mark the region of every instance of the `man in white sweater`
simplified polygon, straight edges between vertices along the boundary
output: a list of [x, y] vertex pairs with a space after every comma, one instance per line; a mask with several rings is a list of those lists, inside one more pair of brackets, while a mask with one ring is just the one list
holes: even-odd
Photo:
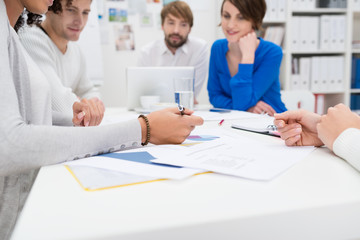
[[324, 145], [334, 152], [334, 153], [348, 162], [360, 172], [360, 116], [352, 112], [348, 107], [342, 104], [339, 104], [334, 107], [330, 107], [327, 114], [322, 116], [305, 110], [290, 111], [279, 114], [275, 114], [275, 123], [281, 135], [281, 138], [285, 140], [286, 145], [291, 146], [320, 146]]
[[190, 8], [187, 3], [180, 1], [176, 1], [168, 4], [162, 9], [161, 13], [162, 29], [166, 39], [160, 39], [150, 43], [142, 48], [138, 60], [138, 66], [193, 66], [195, 69], [195, 80], [194, 85], [195, 97], [199, 94], [208, 73], [209, 57], [209, 53], [207, 43], [201, 39], [189, 36], [193, 23], [193, 16]]
[[[39, 65], [51, 87], [52, 109], [59, 115], [63, 116], [61, 123], [54, 122], [54, 124], [63, 125], [66, 118], [68, 125], [74, 124], [77, 125], [91, 126], [100, 124], [105, 110], [103, 102], [99, 99], [100, 95], [87, 76], [86, 71], [85, 59], [79, 47], [74, 41], [78, 40], [82, 31], [86, 24], [90, 10], [91, 0], [75, 0], [71, 1], [65, 0], [55, 0], [46, 15], [46, 19], [39, 25], [35, 25], [32, 27], [23, 27], [18, 32], [21, 42], [34, 61]], [[87, 107], [78, 118], [74, 118], [72, 123], [73, 114], [72, 107], [76, 101], [81, 101], [81, 103]], [[75, 121], [79, 119], [80, 117], [81, 121]]]
[[115, 151], [138, 146], [142, 143], [151, 142], [155, 144], [182, 142], [196, 125], [202, 124], [202, 119], [191, 115], [192, 111], [187, 111], [182, 116], [177, 109], [169, 109], [152, 113], [146, 116], [148, 125], [144, 117], [117, 124], [87, 128], [77, 127], [65, 127], [51, 126], [54, 116], [51, 107], [51, 96], [50, 87], [42, 72], [22, 47], [17, 35], [13, 28], [24, 8], [40, 14], [45, 13], [53, 1], [45, 0], [20, 1], [8, 0], [0, 0], [0, 110], [0, 239], [5, 240], [10, 238], [12, 230], [21, 211], [38, 171], [41, 166], [58, 163], [101, 153]]

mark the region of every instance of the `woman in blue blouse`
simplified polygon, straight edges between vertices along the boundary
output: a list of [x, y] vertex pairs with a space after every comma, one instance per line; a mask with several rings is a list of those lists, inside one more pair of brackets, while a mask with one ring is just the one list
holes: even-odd
[[211, 52], [209, 72], [208, 89], [210, 101], [214, 107], [247, 111], [255, 113], [266, 113], [270, 115], [286, 111], [286, 107], [281, 100], [279, 76], [279, 71], [282, 58], [282, 49], [278, 46], [272, 43], [256, 37], [255, 30], [259, 29], [266, 11], [266, 5], [265, 0], [224, 0], [221, 9], [221, 26], [226, 38], [215, 41], [212, 47]]

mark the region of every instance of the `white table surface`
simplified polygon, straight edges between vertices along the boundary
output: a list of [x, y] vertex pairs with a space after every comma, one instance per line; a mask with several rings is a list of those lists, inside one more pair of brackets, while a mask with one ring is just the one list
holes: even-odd
[[[180, 181], [163, 181], [136, 185], [92, 192], [84, 191], [63, 165], [43, 167], [40, 171], [13, 233], [12, 239], [53, 239], [173, 239], [320, 239], [360, 239], [360, 173], [325, 148], [319, 148], [283, 174], [270, 182], [259, 182], [218, 174], [203, 174]], [[273, 137], [239, 131], [239, 134], [274, 142]], [[230, 123], [225, 121], [224, 128], [229, 128]], [[215, 123], [206, 123], [206, 126], [215, 126]]]

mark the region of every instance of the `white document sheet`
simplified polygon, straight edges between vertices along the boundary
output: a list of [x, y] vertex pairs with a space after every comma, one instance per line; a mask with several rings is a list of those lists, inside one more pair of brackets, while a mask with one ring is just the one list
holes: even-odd
[[190, 148], [186, 151], [185, 156], [180, 155], [176, 155], [172, 158], [161, 158], [154, 160], [150, 160], [153, 162], [200, 169], [256, 180], [270, 180], [279, 175], [304, 158], [316, 148], [312, 147], [287, 147], [281, 139], [277, 138], [273, 138], [269, 141], [263, 141], [255, 140], [239, 135], [233, 136], [230, 134], [225, 135], [218, 132], [210, 131], [212, 130], [207, 128], [208, 136], [215, 135], [219, 137], [211, 141], [203, 142]]
[[[180, 180], [191, 176], [197, 173], [205, 172], [201, 170], [182, 167], [164, 166], [150, 162], [151, 159], [160, 159], [156, 151], [154, 151], [157, 147], [150, 147], [146, 148], [142, 148], [126, 151], [122, 151], [78, 160], [64, 163], [64, 165], [73, 166], [83, 166], [92, 167], [125, 173], [135, 175], [150, 177], [161, 179], [175, 179]], [[160, 155], [166, 158], [171, 158], [174, 154], [173, 150], [169, 155], [165, 152]]]
[[205, 121], [219, 121], [224, 119], [225, 120], [229, 120], [249, 118], [257, 118], [262, 115], [247, 112], [243, 111], [239, 111], [233, 110], [229, 112], [222, 112], [224, 113], [218, 112], [205, 111], [199, 110], [201, 111], [195, 111], [193, 115], [194, 115], [202, 117]]

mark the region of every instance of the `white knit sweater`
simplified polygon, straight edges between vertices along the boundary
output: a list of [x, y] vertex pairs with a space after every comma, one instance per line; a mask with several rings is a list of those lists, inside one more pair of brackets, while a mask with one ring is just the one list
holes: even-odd
[[100, 95], [87, 76], [86, 71], [86, 66], [84, 57], [78, 45], [74, 42], [69, 41], [65, 54], [63, 54], [45, 32], [37, 26], [29, 27], [28, 26], [21, 28], [18, 32], [19, 38], [23, 45], [37, 65], [40, 67], [51, 87], [52, 105], [53, 111], [60, 112], [72, 118], [72, 104], [79, 99], [85, 98], [100, 97]]
[[333, 149], [334, 153], [345, 160], [349, 163], [355, 168], [359, 171], [360, 171], [360, 129], [350, 128], [341, 133], [335, 141], [333, 145]]
[[137, 119], [122, 123], [97, 127], [61, 127], [51, 126], [53, 116], [51, 107], [49, 85], [37, 65], [28, 56], [24, 57], [24, 51], [16, 33], [9, 24], [4, 0], [0, 0], [0, 110], [0, 223], [0, 239], [8, 239], [10, 235], [35, 178], [39, 167], [93, 155], [103, 152], [107, 152], [138, 146], [141, 140], [141, 128]]

